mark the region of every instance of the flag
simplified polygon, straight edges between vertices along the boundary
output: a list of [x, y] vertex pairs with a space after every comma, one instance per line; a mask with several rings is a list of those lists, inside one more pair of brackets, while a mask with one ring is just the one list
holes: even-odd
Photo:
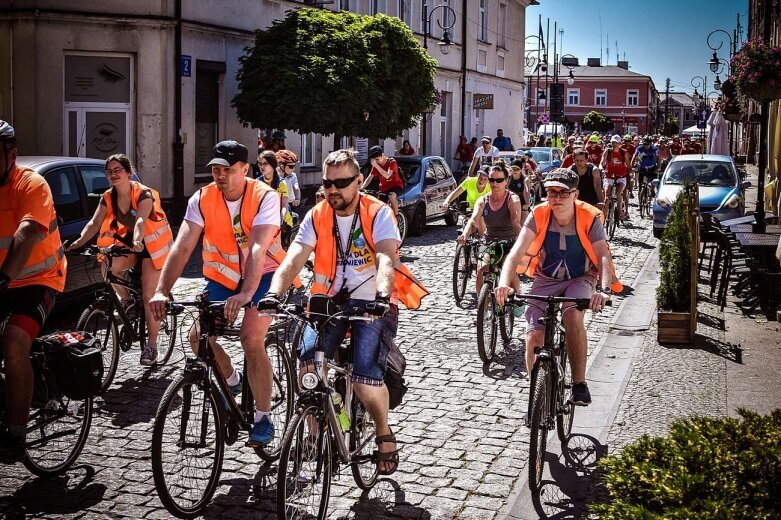
[[544, 36], [543, 29], [541, 23], [541, 19], [539, 22], [539, 39], [541, 47], [544, 51], [545, 47]]

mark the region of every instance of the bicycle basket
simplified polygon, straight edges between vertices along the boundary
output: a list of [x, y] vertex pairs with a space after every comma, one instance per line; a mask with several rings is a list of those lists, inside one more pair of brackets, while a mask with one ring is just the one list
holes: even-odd
[[70, 399], [80, 400], [95, 396], [100, 393], [103, 376], [103, 364], [102, 355], [96, 339], [86, 332], [60, 332], [42, 338], [49, 355], [49, 366], [54, 376], [57, 389]]

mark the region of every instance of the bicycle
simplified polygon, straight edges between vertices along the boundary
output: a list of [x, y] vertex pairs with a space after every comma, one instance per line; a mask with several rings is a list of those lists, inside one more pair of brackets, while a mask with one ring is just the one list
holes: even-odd
[[501, 270], [504, 257], [510, 250], [514, 242], [513, 240], [492, 241], [487, 242], [484, 238], [477, 242], [484, 246], [478, 253], [478, 258], [483, 258], [488, 255], [488, 269], [483, 278], [483, 282], [478, 299], [477, 318], [477, 343], [479, 356], [483, 363], [490, 363], [494, 357], [497, 339], [497, 329], [499, 330], [502, 340], [506, 343], [511, 340], [514, 323], [514, 314], [499, 308], [496, 304], [494, 294], [494, 288], [497, 284], [501, 274]]
[[[63, 474], [76, 462], [83, 449], [89, 434], [93, 413], [93, 396], [82, 399], [70, 399], [58, 388], [53, 368], [57, 349], [42, 336], [34, 340], [31, 349], [31, 361], [33, 372], [33, 394], [27, 426], [24, 465], [30, 472], [38, 476], [49, 477]], [[5, 367], [0, 357], [0, 428], [7, 428], [5, 389]], [[4, 329], [5, 323], [0, 325], [0, 336]]]
[[[476, 273], [477, 259], [477, 252], [475, 243], [471, 238], [464, 244], [457, 244], [454, 259], [452, 283], [453, 281], [453, 292], [456, 304], [460, 306], [466, 293], [467, 284], [473, 273]], [[458, 215], [465, 221], [470, 218], [471, 214], [468, 210], [468, 206], [466, 202], [462, 202], [458, 204], [451, 204], [449, 207], [450, 211]]]
[[[99, 248], [95, 246], [88, 246], [81, 254], [85, 256], [95, 256], [102, 255], [106, 267], [104, 280], [97, 292], [96, 301], [84, 310], [77, 323], [77, 330], [86, 331], [98, 339], [103, 356], [104, 372], [101, 394], [105, 392], [112, 383], [118, 367], [120, 350], [127, 353], [135, 343], [139, 342], [142, 349], [147, 337], [146, 317], [141, 294], [140, 265], [129, 269], [127, 278], [118, 277], [111, 272], [112, 259], [134, 253], [123, 247]], [[167, 364], [175, 347], [178, 331], [178, 321], [177, 316], [169, 314], [161, 321], [158, 336], [158, 355], [156, 364], [161, 365]], [[123, 305], [111, 284], [125, 287], [131, 296], [129, 304]]]
[[[311, 299], [308, 313], [301, 308], [279, 310], [299, 319], [300, 314], [318, 331], [314, 361], [315, 371], [304, 373], [300, 380], [301, 392], [295, 406], [296, 411], [289, 422], [283, 438], [278, 470], [277, 489], [277, 514], [279, 518], [327, 518], [331, 479], [339, 470], [340, 465], [350, 466], [353, 478], [362, 491], [373, 488], [379, 474], [372, 446], [375, 435], [375, 425], [355, 393], [351, 379], [353, 346], [351, 342], [338, 348], [334, 361], [325, 359], [323, 332], [326, 325], [333, 320], [364, 321], [373, 319], [363, 314], [376, 312], [373, 302], [363, 306], [337, 307], [324, 295], [314, 295]], [[327, 368], [336, 374], [330, 380], [327, 374]]]
[[[507, 302], [507, 307], [523, 306], [532, 302], [543, 302], [546, 306], [546, 316], [539, 320], [545, 325], [543, 345], [534, 349], [537, 357], [531, 372], [531, 387], [527, 415], [527, 420], [531, 431], [529, 464], [529, 486], [532, 493], [532, 501], [538, 513], [545, 517], [539, 495], [544, 467], [548, 432], [555, 427], [559, 439], [564, 446], [570, 436], [575, 412], [575, 405], [568, 400], [572, 385], [572, 377], [567, 357], [565, 330], [559, 321], [559, 315], [568, 309], [562, 310], [558, 304], [573, 303], [572, 309], [584, 310], [589, 307], [590, 299], [549, 296], [525, 295], [512, 295]], [[607, 301], [605, 306], [611, 306], [613, 302]]]
[[641, 218], [650, 217], [652, 216], [651, 208], [651, 204], [653, 196], [653, 188], [649, 181], [645, 182], [645, 177], [644, 173], [648, 171], [648, 170], [641, 167], [638, 174], [639, 184], [638, 192], [639, 213]]
[[612, 240], [615, 234], [616, 229], [620, 222], [620, 216], [617, 209], [617, 198], [613, 192], [607, 201], [608, 208], [606, 213], [604, 226], [609, 240]]
[[[401, 206], [401, 201], [399, 201], [399, 209], [396, 215], [396, 219], [400, 237], [399, 248], [402, 245], [406, 237], [408, 230], [408, 223], [407, 218], [400, 206]], [[388, 194], [377, 191], [369, 190], [361, 190], [364, 194], [372, 196], [390, 206]]]
[[[254, 417], [254, 401], [247, 376], [242, 381], [240, 402], [233, 396], [225, 377], [216, 366], [214, 351], [208, 338], [214, 336], [238, 338], [240, 330], [224, 319], [224, 302], [208, 302], [208, 294], [204, 292], [199, 295], [195, 301], [170, 303], [172, 313], [179, 314], [187, 307], [195, 308], [198, 313], [199, 333], [196, 357], [186, 359], [183, 373], [173, 380], [163, 395], [155, 416], [152, 435], [152, 465], [155, 487], [162, 503], [170, 513], [180, 518], [190, 518], [201, 514], [209, 503], [217, 487], [222, 467], [225, 445], [231, 446], [237, 441], [242, 431], [249, 433], [252, 429]], [[283, 322], [272, 326], [266, 338], [265, 349], [271, 362], [273, 374], [271, 404], [272, 421], [275, 425], [275, 439], [266, 446], [254, 449], [257, 455], [265, 461], [275, 461], [279, 455], [279, 441], [292, 412], [293, 398], [292, 365], [284, 345], [279, 344], [279, 333], [284, 330]], [[247, 307], [244, 312], [256, 312]]]

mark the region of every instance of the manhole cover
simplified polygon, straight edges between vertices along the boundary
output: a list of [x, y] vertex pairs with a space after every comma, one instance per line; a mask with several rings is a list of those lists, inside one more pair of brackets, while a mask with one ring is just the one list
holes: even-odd
[[445, 339], [433, 341], [428, 344], [428, 349], [434, 351], [446, 353], [461, 352], [467, 351], [473, 348], [471, 343], [459, 338], [445, 338]]

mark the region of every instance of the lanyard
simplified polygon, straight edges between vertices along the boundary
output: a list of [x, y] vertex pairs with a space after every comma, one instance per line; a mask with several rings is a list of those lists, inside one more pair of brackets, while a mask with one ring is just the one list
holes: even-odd
[[346, 266], [349, 253], [352, 244], [354, 231], [359, 217], [360, 201], [360, 194], [358, 203], [354, 214], [345, 249], [342, 251], [342, 243], [337, 222], [336, 211], [333, 212], [333, 226], [335, 239], [337, 246], [337, 253], [342, 265], [342, 271], [343, 287], [346, 282]]

